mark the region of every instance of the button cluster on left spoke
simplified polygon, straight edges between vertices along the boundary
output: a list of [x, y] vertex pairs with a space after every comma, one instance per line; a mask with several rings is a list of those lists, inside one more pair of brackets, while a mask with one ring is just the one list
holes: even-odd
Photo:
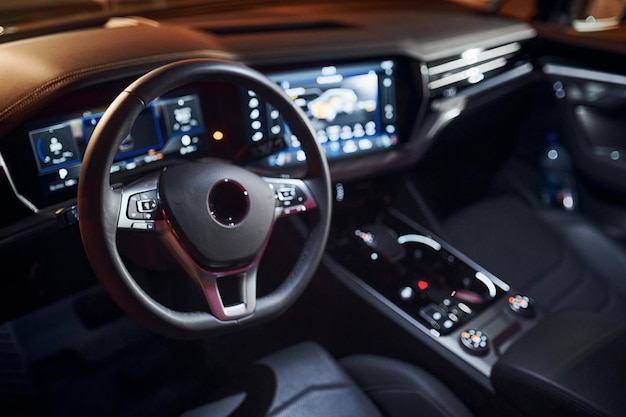
[[154, 227], [153, 221], [161, 219], [158, 202], [156, 189], [152, 190], [149, 190], [134, 194], [129, 197], [128, 205], [126, 214], [129, 220], [137, 222], [132, 223], [131, 228], [136, 229], [144, 229], [149, 230]]

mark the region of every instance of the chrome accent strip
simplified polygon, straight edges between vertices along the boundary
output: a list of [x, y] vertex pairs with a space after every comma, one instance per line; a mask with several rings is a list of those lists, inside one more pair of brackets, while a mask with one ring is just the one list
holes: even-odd
[[542, 69], [545, 74], [552, 75], [558, 75], [567, 77], [578, 78], [593, 81], [626, 85], [626, 76], [598, 71], [572, 67], [552, 64], [545, 64]]
[[441, 244], [435, 240], [429, 237], [423, 235], [415, 234], [409, 234], [398, 237], [397, 241], [399, 244], [412, 243], [419, 243], [424, 244], [432, 248], [437, 251], [441, 250]]
[[492, 280], [483, 273], [479, 271], [475, 273], [475, 277], [487, 287], [489, 292], [490, 297], [494, 299], [497, 294], [497, 290], [495, 284], [491, 281]]
[[474, 95], [521, 77], [532, 72], [534, 66], [530, 63], [526, 63], [509, 71], [499, 74], [498, 75], [473, 86], [464, 88], [458, 95], [463, 96], [470, 97]]
[[475, 66], [470, 67], [460, 72], [429, 82], [428, 87], [433, 90], [458, 82], [470, 79], [474, 76], [481, 75], [486, 73], [503, 67], [507, 64], [507, 60], [504, 58], [497, 58], [497, 59]]
[[19, 193], [12, 178], [1, 153], [0, 154], [0, 167], [4, 172], [14, 193], [16, 197], [32, 211], [35, 213], [39, 213], [39, 209], [29, 200], [25, 197]]
[[466, 107], [467, 105], [467, 97], [460, 95], [455, 97], [441, 100], [433, 102], [431, 106], [438, 114], [436, 119], [432, 125], [426, 133], [426, 138], [430, 140], [452, 120], [459, 116]]

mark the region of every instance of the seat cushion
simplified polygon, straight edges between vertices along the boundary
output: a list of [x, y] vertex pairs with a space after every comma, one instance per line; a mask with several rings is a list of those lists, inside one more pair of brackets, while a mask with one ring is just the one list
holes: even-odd
[[[215, 417], [227, 416], [234, 417], [288, 416], [293, 417], [354, 417], [455, 416], [468, 416], [472, 415], [446, 387], [424, 371], [402, 362], [374, 356], [357, 356], [344, 359], [341, 366], [320, 346], [311, 342], [305, 342], [280, 351], [259, 361], [250, 373], [240, 381], [240, 386], [233, 389], [219, 399], [183, 414], [184, 417], [210, 416]], [[383, 383], [377, 387], [368, 379], [373, 377]], [[442, 403], [455, 404], [448, 408]]]
[[446, 386], [429, 374], [422, 370], [404, 362], [388, 358], [366, 355], [357, 355], [345, 358], [339, 362], [346, 371], [377, 406], [385, 416], [403, 417], [416, 416], [432, 416], [467, 417], [472, 415], [465, 406]]
[[626, 323], [626, 253], [620, 245], [612, 240], [586, 219], [574, 213], [549, 209], [542, 210], [531, 207], [515, 197], [505, 196], [482, 201], [457, 213], [445, 221], [443, 226], [448, 242], [482, 266], [518, 290], [532, 297], [547, 312], [573, 310], [597, 312], [612, 320]]

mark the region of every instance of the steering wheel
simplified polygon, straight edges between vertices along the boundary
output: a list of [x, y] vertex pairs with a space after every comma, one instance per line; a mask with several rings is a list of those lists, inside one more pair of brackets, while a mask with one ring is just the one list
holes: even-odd
[[[260, 73], [239, 63], [213, 59], [191, 59], [168, 64], [146, 74], [127, 87], [110, 105], [97, 125], [86, 149], [78, 183], [78, 207], [80, 231], [86, 253], [95, 273], [111, 296], [128, 314], [158, 333], [177, 338], [200, 337], [214, 331], [271, 318], [287, 309], [305, 289], [321, 259], [329, 232], [331, 211], [330, 175], [327, 163], [306, 116], [278, 86]], [[127, 185], [112, 187], [110, 179], [111, 168], [119, 145], [129, 134], [135, 120], [152, 100], [180, 86], [205, 81], [230, 83], [256, 93], [278, 110], [301, 143], [306, 156], [306, 173], [298, 178], [266, 177], [226, 161], [211, 160], [172, 165]], [[149, 235], [175, 259], [185, 279], [191, 279], [210, 308], [199, 312], [176, 311], [156, 300], [135, 279], [123, 261], [117, 242], [120, 230]], [[274, 291], [260, 297], [256, 292], [258, 267], [278, 218], [314, 210], [313, 223], [291, 270]], [[226, 303], [220, 287], [224, 280], [237, 283], [239, 301]]]

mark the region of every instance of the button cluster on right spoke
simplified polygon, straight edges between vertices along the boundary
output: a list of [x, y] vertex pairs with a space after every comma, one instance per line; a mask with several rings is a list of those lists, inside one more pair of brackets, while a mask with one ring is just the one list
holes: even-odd
[[274, 186], [276, 193], [277, 199], [280, 206], [285, 207], [289, 207], [295, 205], [303, 204], [306, 200], [306, 196], [296, 185], [288, 184], [278, 184]]
[[468, 329], [461, 332], [460, 336], [460, 340], [463, 347], [470, 353], [474, 355], [483, 355], [487, 353], [489, 349], [489, 340], [487, 336], [481, 330], [475, 329]]

